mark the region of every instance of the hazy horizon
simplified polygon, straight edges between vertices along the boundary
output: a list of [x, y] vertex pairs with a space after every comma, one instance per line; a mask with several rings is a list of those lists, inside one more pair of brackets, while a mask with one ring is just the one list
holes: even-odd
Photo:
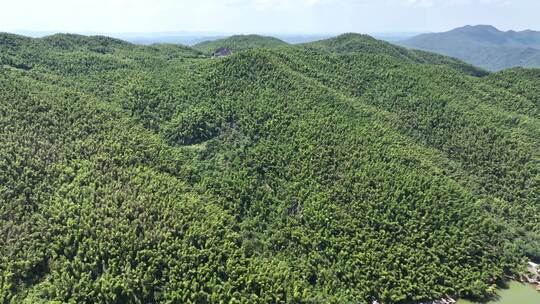
[[[273, 33], [247, 32], [193, 32], [179, 31], [157, 32], [80, 32], [58, 31], [45, 31], [15, 30], [10, 33], [36, 38], [40, 38], [60, 33], [76, 34], [90, 36], [96, 35], [107, 36], [127, 41], [135, 44], [148, 45], [158, 43], [166, 43], [179, 44], [191, 46], [201, 42], [215, 40], [237, 35], [251, 35], [251, 34], [268, 36], [277, 38], [292, 44], [309, 42], [331, 38], [347, 32], [327, 33], [281, 33], [277, 32]], [[378, 39], [394, 43], [403, 41], [419, 35], [434, 32], [376, 32], [374, 33], [356, 32], [354, 33], [366, 34]], [[460, 27], [469, 26], [469, 24], [460, 26]]]
[[0, 13], [0, 31], [17, 33], [26, 32], [55, 32], [117, 34], [208, 34], [221, 35], [254, 33], [258, 34], [301, 35], [330, 35], [348, 32], [372, 34], [420, 33], [445, 31], [465, 25], [490, 24], [504, 31], [511, 30], [540, 29], [540, 19], [536, 17], [540, 8], [540, 1], [526, 0], [511, 1], [507, 0], [363, 0], [226, 0], [219, 1], [207, 0], [192, 1], [188, 0], [175, 1], [171, 0], [148, 1], [142, 0], [80, 0], [76, 1], [60, 0], [45, 1], [23, 0], [3, 4], [3, 9]]
[[[12, 33], [29, 37], [40, 38], [60, 33], [78, 34], [90, 36], [97, 35], [107, 36], [128, 41], [133, 43], [140, 44], [167, 43], [176, 43], [188, 45], [193, 45], [200, 42], [219, 39], [235, 35], [244, 35], [251, 34], [268, 36], [277, 38], [289, 43], [301, 43], [325, 39], [339, 35], [344, 33], [321, 33], [317, 34], [303, 33], [246, 33], [192, 32], [149, 32], [145, 33], [129, 32], [122, 33], [104, 32], [74, 32], [52, 31], [36, 31], [18, 30], [10, 32]], [[409, 38], [423, 33], [411, 33], [389, 32], [387, 33], [361, 33], [370, 35], [378, 39], [385, 40], [392, 42]]]

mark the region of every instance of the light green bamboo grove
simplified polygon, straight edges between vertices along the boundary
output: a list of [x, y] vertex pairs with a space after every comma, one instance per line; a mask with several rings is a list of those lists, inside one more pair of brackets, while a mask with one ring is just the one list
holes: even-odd
[[230, 56], [215, 59], [207, 54], [233, 42], [224, 40], [199, 50], [173, 45], [138, 46], [110, 38], [58, 34], [41, 40], [0, 33], [0, 297], [0, 303], [371, 303], [374, 299], [388, 303], [409, 303], [449, 296], [484, 297], [503, 277], [522, 271], [527, 259], [540, 259], [540, 163], [539, 72], [519, 69], [491, 74], [450, 58], [401, 48], [364, 36], [351, 34], [305, 45], [287, 45], [261, 37], [243, 37]]

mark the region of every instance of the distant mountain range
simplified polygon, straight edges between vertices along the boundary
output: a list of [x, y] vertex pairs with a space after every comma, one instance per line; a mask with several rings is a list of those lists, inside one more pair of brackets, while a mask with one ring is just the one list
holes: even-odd
[[397, 43], [406, 47], [430, 51], [458, 58], [472, 64], [489, 70], [496, 71], [513, 67], [531, 67], [540, 68], [540, 32], [528, 30], [524, 31], [501, 31], [492, 26], [486, 25], [460, 27], [447, 32], [437, 33], [422, 34]]

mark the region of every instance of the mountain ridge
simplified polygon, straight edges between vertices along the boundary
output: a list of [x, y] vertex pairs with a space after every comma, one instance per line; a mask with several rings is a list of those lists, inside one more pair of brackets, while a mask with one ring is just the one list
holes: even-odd
[[454, 29], [447, 32], [423, 34], [397, 43], [406, 47], [431, 51], [458, 58], [474, 65], [495, 71], [518, 66], [537, 68], [540, 67], [540, 32], [528, 30], [524, 31], [509, 31], [503, 32], [492, 26], [483, 25], [479, 26], [467, 26]]

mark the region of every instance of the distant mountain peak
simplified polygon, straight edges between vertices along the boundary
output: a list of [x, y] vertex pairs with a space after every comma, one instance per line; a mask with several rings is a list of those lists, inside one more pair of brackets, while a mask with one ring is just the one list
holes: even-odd
[[495, 27], [491, 25], [465, 25], [467, 26], [460, 27], [453, 30], [451, 31], [459, 31], [463, 32], [474, 31], [482, 31], [497, 32], [501, 32], [500, 30]]
[[491, 25], [468, 25], [446, 32], [425, 34], [414, 37], [399, 43], [402, 45], [411, 48], [419, 49], [427, 51], [433, 51], [445, 55], [458, 58], [471, 64], [479, 66], [483, 68], [495, 71], [507, 68], [520, 66], [540, 68], [540, 32], [528, 30], [524, 31], [502, 31]]

